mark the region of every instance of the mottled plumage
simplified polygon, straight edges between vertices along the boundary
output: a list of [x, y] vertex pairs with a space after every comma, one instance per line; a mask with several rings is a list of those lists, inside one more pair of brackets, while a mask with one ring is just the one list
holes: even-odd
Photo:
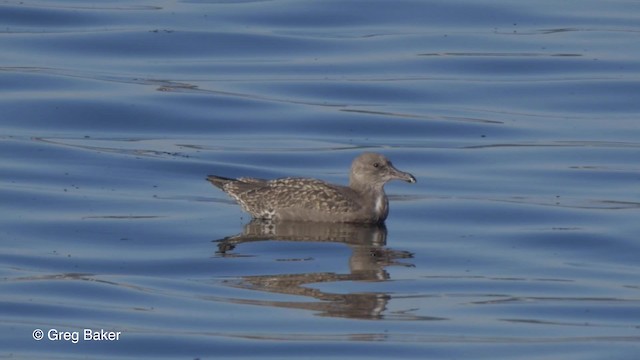
[[413, 182], [417, 181], [411, 174], [402, 172], [394, 168], [390, 161], [380, 154], [370, 153], [363, 153], [352, 162], [349, 186], [334, 185], [321, 180], [305, 178], [285, 178], [270, 180], [251, 178], [232, 179], [213, 175], [208, 176], [207, 180], [234, 198], [243, 208], [255, 218], [280, 220], [369, 223], [383, 223], [388, 214], [388, 201], [383, 188], [386, 182], [397, 179]]

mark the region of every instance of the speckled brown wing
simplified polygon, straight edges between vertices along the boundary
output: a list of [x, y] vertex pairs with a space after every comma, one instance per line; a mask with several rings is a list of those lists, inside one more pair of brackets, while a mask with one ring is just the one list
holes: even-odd
[[330, 184], [320, 180], [303, 178], [283, 178], [267, 182], [265, 187], [253, 190], [257, 194], [259, 192], [262, 200], [264, 200], [264, 206], [270, 207], [275, 209], [296, 208], [319, 211], [320, 212], [341, 212], [352, 211], [358, 207], [353, 191], [349, 188]]
[[249, 178], [237, 179], [227, 179], [222, 183], [216, 178], [217, 184], [211, 180], [214, 184], [222, 189], [235, 199], [242, 207], [254, 217], [269, 219], [276, 217], [284, 211], [311, 211], [319, 213], [340, 213], [350, 211], [359, 207], [355, 200], [351, 189], [329, 184], [320, 180], [301, 178], [283, 178], [269, 181]]

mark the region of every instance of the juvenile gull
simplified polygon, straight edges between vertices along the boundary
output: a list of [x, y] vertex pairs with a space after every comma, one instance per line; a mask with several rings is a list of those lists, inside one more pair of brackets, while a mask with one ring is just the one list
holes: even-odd
[[206, 179], [231, 196], [254, 218], [293, 221], [339, 222], [360, 223], [383, 223], [388, 215], [388, 199], [384, 191], [384, 186], [388, 181], [396, 179], [416, 183], [414, 175], [397, 170], [386, 157], [380, 154], [366, 152], [357, 157], [352, 163], [348, 186], [331, 184], [321, 180], [306, 178], [283, 178], [272, 180], [253, 178], [242, 178], [234, 179], [211, 175]]

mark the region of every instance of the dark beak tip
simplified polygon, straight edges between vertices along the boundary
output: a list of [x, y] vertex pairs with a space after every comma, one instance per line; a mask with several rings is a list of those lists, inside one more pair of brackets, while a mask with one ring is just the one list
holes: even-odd
[[417, 181], [417, 180], [413, 175], [409, 174], [407, 174], [407, 176], [404, 180], [409, 183], [416, 183]]

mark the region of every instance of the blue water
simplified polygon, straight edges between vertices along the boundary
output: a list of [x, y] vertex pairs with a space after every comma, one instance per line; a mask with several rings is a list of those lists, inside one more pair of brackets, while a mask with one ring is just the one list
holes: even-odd
[[[441, 1], [51, 1], [5, 1], [0, 4], [0, 295], [0, 359], [111, 359], [314, 358], [635, 359], [640, 349], [640, 123], [639, 3], [627, 1]], [[345, 184], [350, 161], [364, 150], [385, 153], [399, 169], [415, 174], [418, 184], [388, 183], [391, 211], [384, 230], [332, 225], [281, 226], [267, 234], [228, 197], [205, 181], [206, 174], [265, 177], [308, 176]], [[83, 330], [120, 332], [119, 340], [84, 340]], [[49, 340], [56, 332], [69, 332], [70, 340]], [[43, 330], [43, 340], [33, 339], [35, 329]]]

